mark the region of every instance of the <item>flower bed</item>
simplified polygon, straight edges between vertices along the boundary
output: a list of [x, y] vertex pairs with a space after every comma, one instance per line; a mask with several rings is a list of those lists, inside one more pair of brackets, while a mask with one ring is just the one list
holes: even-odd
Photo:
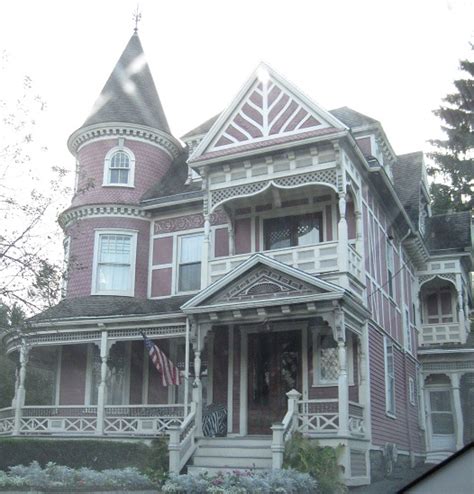
[[0, 490], [4, 491], [69, 492], [128, 491], [151, 491], [156, 492], [156, 486], [144, 475], [134, 468], [112, 469], [97, 471], [86, 468], [75, 469], [50, 463], [43, 468], [36, 462], [32, 462], [29, 466], [18, 465], [9, 468], [9, 472], [0, 471]]
[[174, 494], [190, 493], [195, 494], [244, 494], [248, 493], [269, 494], [279, 493], [283, 494], [318, 493], [318, 484], [310, 475], [287, 469], [289, 470], [249, 471], [235, 471], [231, 473], [224, 473], [220, 472], [216, 475], [210, 475], [206, 473], [195, 475], [171, 475], [162, 488], [163, 493]]

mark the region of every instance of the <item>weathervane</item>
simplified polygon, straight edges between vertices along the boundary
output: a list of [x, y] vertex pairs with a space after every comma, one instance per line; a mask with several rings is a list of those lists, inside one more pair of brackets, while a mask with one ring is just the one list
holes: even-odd
[[136, 10], [133, 14], [133, 20], [135, 21], [135, 25], [134, 32], [137, 33], [138, 29], [138, 23], [140, 22], [142, 14], [141, 13], [139, 10], [139, 4], [137, 4], [137, 6]]

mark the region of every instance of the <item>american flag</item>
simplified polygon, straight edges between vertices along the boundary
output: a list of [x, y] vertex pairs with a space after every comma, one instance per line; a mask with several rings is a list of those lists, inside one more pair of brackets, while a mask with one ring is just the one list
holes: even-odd
[[147, 338], [145, 334], [142, 333], [145, 345], [148, 350], [151, 359], [158, 372], [161, 374], [163, 386], [174, 385], [181, 385], [181, 380], [180, 371], [152, 341]]

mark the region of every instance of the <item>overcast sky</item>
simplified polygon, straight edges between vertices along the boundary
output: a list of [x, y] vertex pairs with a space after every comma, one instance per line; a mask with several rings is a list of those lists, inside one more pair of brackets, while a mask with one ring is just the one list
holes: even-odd
[[[439, 136], [439, 121], [431, 114], [452, 86], [457, 70], [459, 59], [468, 55], [473, 32], [474, 2], [466, 0], [378, 0], [282, 1], [140, 0], [142, 18], [138, 31], [173, 134], [178, 137], [227, 106], [260, 60], [268, 63], [325, 109], [331, 109], [346, 105], [380, 120], [395, 150], [399, 154], [429, 148], [425, 140]], [[41, 131], [38, 136], [50, 150], [50, 160], [72, 169], [75, 163], [65, 147], [68, 136], [82, 124], [133, 31], [132, 15], [137, 1], [125, 0], [34, 1], [14, 0], [0, 5], [0, 50], [5, 50], [9, 56], [9, 69], [32, 77], [35, 88], [48, 103], [48, 111], [41, 121]], [[8, 98], [15, 92], [0, 80], [0, 98]]]

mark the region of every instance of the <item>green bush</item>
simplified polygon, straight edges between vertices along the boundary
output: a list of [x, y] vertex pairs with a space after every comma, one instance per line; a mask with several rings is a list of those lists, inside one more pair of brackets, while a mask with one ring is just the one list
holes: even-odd
[[84, 467], [96, 470], [115, 469], [130, 467], [136, 468], [143, 472], [150, 470], [157, 472], [168, 470], [167, 442], [163, 439], [153, 440], [151, 447], [143, 443], [112, 441], [103, 439], [99, 440], [72, 440], [29, 438], [0, 438], [0, 470], [7, 471], [9, 467], [17, 465], [29, 465], [35, 460], [43, 467], [50, 462], [73, 468], [79, 468]]
[[304, 437], [300, 434], [294, 434], [292, 438], [285, 444], [284, 463], [284, 468], [291, 468], [310, 475], [319, 482], [320, 494], [344, 494], [348, 492], [347, 487], [339, 480], [340, 476], [340, 468], [337, 462], [342, 447], [335, 448], [327, 447], [322, 447], [318, 445], [317, 441], [312, 441]]

